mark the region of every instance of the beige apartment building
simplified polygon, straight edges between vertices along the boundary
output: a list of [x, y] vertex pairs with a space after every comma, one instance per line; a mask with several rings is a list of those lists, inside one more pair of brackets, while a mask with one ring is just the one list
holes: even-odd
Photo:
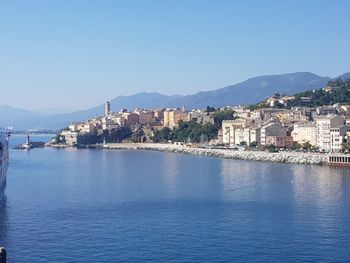
[[168, 109], [164, 111], [163, 116], [163, 126], [171, 129], [177, 126], [180, 121], [188, 121], [188, 116], [187, 112], [175, 109], [176, 110], [170, 109]]
[[249, 125], [245, 119], [237, 119], [235, 120], [224, 120], [222, 123], [222, 140], [224, 144], [229, 144], [227, 145], [233, 146], [237, 145], [243, 142], [246, 142], [248, 146], [253, 142], [257, 142], [257, 144], [260, 144], [260, 127], [256, 126], [253, 126]]
[[313, 146], [316, 146], [316, 127], [315, 123], [305, 123], [301, 124], [295, 124], [293, 130], [291, 134], [293, 138], [293, 141], [298, 143], [301, 144], [308, 142], [309, 143]]
[[139, 124], [144, 125], [144, 124], [148, 124], [154, 122], [155, 122], [156, 119], [155, 119], [153, 111], [141, 110], [135, 110], [135, 113], [139, 115]]

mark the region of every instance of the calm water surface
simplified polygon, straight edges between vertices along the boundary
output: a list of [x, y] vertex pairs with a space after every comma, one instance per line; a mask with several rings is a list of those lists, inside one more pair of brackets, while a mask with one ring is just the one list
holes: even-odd
[[[0, 243], [8, 248], [9, 262], [350, 262], [350, 170], [325, 167], [240, 161], [175, 154], [143, 151], [64, 150], [46, 148], [27, 151], [12, 150], [6, 195], [0, 206]], [[14, 137], [12, 141], [23, 142], [25, 137]]]

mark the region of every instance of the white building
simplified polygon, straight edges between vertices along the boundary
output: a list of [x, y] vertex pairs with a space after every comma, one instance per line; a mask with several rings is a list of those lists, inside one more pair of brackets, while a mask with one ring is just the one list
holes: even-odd
[[333, 128], [344, 125], [345, 121], [344, 117], [340, 116], [326, 116], [322, 117], [317, 117], [316, 120], [316, 144], [319, 148], [321, 150], [325, 150], [323, 151], [330, 152], [331, 150], [331, 128]]
[[331, 144], [330, 146], [331, 152], [340, 152], [342, 149], [342, 143], [346, 143], [347, 141], [347, 132], [350, 131], [350, 126], [349, 126], [341, 125], [343, 126], [333, 127], [330, 130], [331, 140]]
[[90, 134], [94, 133], [95, 129], [94, 125], [88, 122], [86, 123], [74, 123], [70, 125], [69, 126], [69, 130], [73, 132], [77, 132], [86, 134]]

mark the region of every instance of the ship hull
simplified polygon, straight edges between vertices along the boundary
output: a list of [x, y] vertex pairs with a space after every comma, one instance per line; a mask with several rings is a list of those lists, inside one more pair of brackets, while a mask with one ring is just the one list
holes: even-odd
[[6, 177], [8, 166], [8, 164], [3, 165], [0, 169], [0, 193], [3, 193], [5, 189], [6, 185]]

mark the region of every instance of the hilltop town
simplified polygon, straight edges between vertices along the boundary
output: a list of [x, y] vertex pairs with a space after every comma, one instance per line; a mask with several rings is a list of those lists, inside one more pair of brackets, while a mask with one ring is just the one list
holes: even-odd
[[277, 151], [284, 150], [319, 152], [348, 152], [350, 148], [350, 105], [348, 93], [349, 89], [349, 81], [336, 81], [328, 83], [323, 89], [310, 91], [292, 96], [276, 94], [256, 105], [239, 106], [229, 106], [217, 109], [209, 106], [204, 109], [193, 109], [189, 111], [184, 108], [143, 109], [137, 108], [131, 111], [125, 109], [112, 113], [110, 103], [106, 102], [103, 116], [99, 116], [83, 122], [73, 123], [63, 130], [52, 140], [51, 145], [66, 146], [85, 146], [95, 144], [130, 142], [137, 143], [172, 143], [204, 147], [211, 147], [240, 149]]

